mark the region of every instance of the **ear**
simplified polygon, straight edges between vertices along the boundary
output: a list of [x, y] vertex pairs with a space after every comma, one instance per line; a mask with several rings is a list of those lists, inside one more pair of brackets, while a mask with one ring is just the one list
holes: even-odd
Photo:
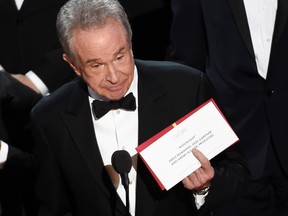
[[132, 49], [130, 49], [131, 54], [132, 58], [134, 58], [134, 54]]
[[66, 54], [65, 53], [61, 56], [63, 57], [64, 61], [66, 61], [78, 76], [81, 76], [81, 74], [77, 68], [72, 62]]

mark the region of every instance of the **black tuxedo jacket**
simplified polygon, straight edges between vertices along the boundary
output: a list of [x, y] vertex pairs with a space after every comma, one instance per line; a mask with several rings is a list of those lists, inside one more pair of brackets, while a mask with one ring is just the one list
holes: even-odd
[[285, 124], [288, 122], [288, 63], [287, 59], [288, 51], [288, 2], [284, 0], [278, 0], [278, 7], [270, 57], [267, 79], [263, 79], [258, 73], [244, 5], [243, 0], [172, 0], [172, 7], [174, 14], [174, 19], [172, 27], [171, 38], [174, 48], [172, 55], [172, 59], [198, 68], [204, 71], [215, 86], [230, 122], [239, 136], [251, 169], [254, 178], [260, 177], [263, 172], [267, 150], [267, 140], [271, 138], [284, 171], [288, 174], [288, 150]]
[[[41, 100], [32, 111], [32, 123], [35, 128], [36, 152], [39, 164], [39, 174], [37, 184], [37, 195], [41, 203], [39, 215], [112, 215], [116, 216], [125, 215], [125, 208], [118, 196], [105, 170], [97, 144], [92, 119], [86, 84], [81, 79], [77, 79], [58, 90], [48, 97]], [[167, 62], [148, 62], [136, 60], [138, 72], [139, 144], [143, 142], [213, 96], [213, 91], [211, 85], [203, 73], [186, 66]], [[140, 159], [138, 159], [137, 178], [137, 192], [136, 216], [171, 215], [195, 215], [194, 201], [192, 192], [184, 189], [181, 182], [170, 191], [161, 191], [156, 182]], [[202, 214], [206, 214], [210, 207], [240, 194], [247, 182], [247, 173], [238, 155], [227, 150], [222, 156], [215, 160], [215, 166], [216, 174]]]

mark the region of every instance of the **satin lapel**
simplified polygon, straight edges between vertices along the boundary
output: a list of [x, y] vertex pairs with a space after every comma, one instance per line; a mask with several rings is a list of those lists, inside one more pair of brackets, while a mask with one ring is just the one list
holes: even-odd
[[[153, 124], [153, 119], [157, 118], [157, 117], [162, 110], [164, 106], [161, 106], [161, 98], [165, 95], [161, 88], [155, 77], [151, 78], [151, 76], [146, 74], [142, 72], [142, 66], [136, 64], [138, 71], [138, 105], [139, 109], [138, 113], [139, 119], [139, 135], [138, 139], [139, 145], [145, 141], [153, 135], [155, 135], [155, 127], [159, 129], [158, 125]], [[155, 183], [155, 181], [148, 172], [149, 172], [145, 165], [139, 157], [138, 162], [137, 185], [136, 194], [138, 194], [137, 198], [136, 209], [136, 215], [152, 215], [155, 207], [154, 204], [153, 199], [149, 193], [142, 192], [148, 190], [154, 190], [153, 187], [159, 187]], [[150, 188], [146, 188], [148, 184]], [[148, 204], [149, 208], [146, 208]]]
[[278, 0], [278, 6], [276, 18], [274, 30], [273, 40], [272, 45], [272, 49], [274, 46], [278, 41], [284, 28], [287, 23], [288, 13], [288, 1], [286, 0]]
[[75, 87], [71, 95], [70, 103], [67, 109], [67, 112], [63, 113], [62, 117], [72, 137], [74, 142], [77, 146], [82, 157], [94, 178], [95, 178], [95, 184], [97, 183], [107, 197], [109, 197], [109, 191], [105, 185], [104, 186], [103, 177], [104, 167], [98, 147], [94, 131], [90, 108], [86, 86], [81, 80], [78, 86]]
[[46, 2], [43, 2], [43, 0], [41, 0], [41, 4], [39, 4], [40, 2], [36, 0], [24, 0], [22, 5], [20, 9], [20, 10], [23, 14], [24, 11], [24, 15], [28, 13], [28, 14], [32, 12], [30, 11], [35, 11], [39, 10], [38, 7], [39, 9], [39, 5], [44, 4], [46, 7]]
[[244, 5], [243, 0], [229, 0], [230, 6], [239, 30], [242, 37], [248, 49], [250, 54], [253, 58], [254, 59], [255, 58], [254, 53], [253, 46], [249, 29], [249, 27]]
[[154, 131], [151, 131], [154, 125], [152, 127], [151, 123], [152, 121], [150, 120], [156, 118], [158, 113], [161, 112], [161, 100], [159, 100], [164, 93], [154, 80], [149, 80], [149, 77], [147, 77], [139, 75], [139, 82], [138, 93], [139, 97], [138, 101], [139, 113], [138, 112], [139, 120], [139, 144], [140, 144], [148, 139], [153, 135], [154, 135]]
[[[15, 0], [10, 0], [8, 1], [16, 11], [18, 11], [17, 6]], [[6, 4], [4, 3], [4, 4]], [[4, 2], [4, 1], [3, 1]]]

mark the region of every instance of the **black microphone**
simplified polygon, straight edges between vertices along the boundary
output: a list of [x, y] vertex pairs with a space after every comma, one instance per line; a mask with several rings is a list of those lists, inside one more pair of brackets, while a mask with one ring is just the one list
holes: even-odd
[[112, 165], [116, 172], [120, 174], [122, 184], [126, 192], [126, 215], [128, 216], [130, 215], [129, 210], [130, 206], [129, 201], [129, 180], [128, 173], [130, 172], [132, 165], [132, 160], [130, 155], [127, 151], [123, 150], [116, 150], [112, 155], [111, 159]]

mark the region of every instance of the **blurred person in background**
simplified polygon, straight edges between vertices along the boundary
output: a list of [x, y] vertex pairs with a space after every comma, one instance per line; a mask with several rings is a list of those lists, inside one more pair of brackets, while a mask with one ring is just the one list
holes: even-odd
[[286, 125], [288, 121], [288, 63], [287, 59], [288, 51], [288, 0], [171, 0], [171, 6], [173, 13], [173, 19], [171, 31], [171, 37], [172, 51], [170, 60], [176, 61], [197, 68], [206, 73], [215, 87], [221, 103], [229, 121], [240, 139], [239, 143], [244, 151], [251, 173], [252, 180], [249, 188], [244, 197], [230, 203], [214, 212], [214, 216], [271, 216], [288, 215], [288, 149], [286, 133]]

